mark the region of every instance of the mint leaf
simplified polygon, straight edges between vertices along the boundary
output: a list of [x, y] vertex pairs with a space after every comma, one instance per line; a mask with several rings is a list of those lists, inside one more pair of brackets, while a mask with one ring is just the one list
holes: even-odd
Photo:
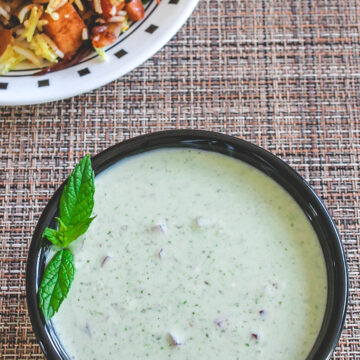
[[47, 227], [44, 231], [42, 235], [42, 237], [45, 237], [53, 244], [60, 247], [63, 247], [62, 239], [60, 239], [59, 234], [59, 233], [57, 230], [53, 229]]
[[76, 240], [78, 237], [86, 232], [89, 226], [94, 219], [96, 217], [92, 217], [78, 223], [75, 225], [69, 225], [66, 229], [66, 233], [65, 231], [66, 237], [66, 241], [65, 246], [69, 245], [72, 241]]
[[62, 249], [56, 253], [47, 266], [39, 289], [39, 294], [40, 306], [46, 320], [50, 319], [58, 310], [61, 304], [67, 295], [74, 277], [74, 270], [75, 272], [73, 256], [70, 251], [66, 249]]
[[94, 173], [92, 169], [90, 156], [86, 155], [74, 169], [72, 173], [69, 177], [62, 194], [60, 202], [60, 218], [65, 226], [74, 225], [85, 222], [91, 215], [94, 204], [94, 193], [95, 189], [94, 184]]
[[59, 230], [55, 230], [50, 228], [46, 228], [42, 236], [42, 238], [46, 236], [49, 241], [53, 244], [57, 246], [65, 248], [72, 242], [78, 238], [78, 237], [86, 232], [88, 228], [91, 223], [95, 218], [94, 216], [74, 225], [65, 226], [60, 218], [56, 218], [59, 222]]
[[67, 228], [66, 227], [61, 220], [61, 219], [56, 217], [56, 221], [57, 219], [59, 223], [59, 230], [52, 229], [47, 227], [44, 231], [42, 235], [42, 237], [47, 237], [47, 239], [55, 245], [61, 247], [65, 247], [67, 246], [69, 242], [68, 243], [66, 232]]

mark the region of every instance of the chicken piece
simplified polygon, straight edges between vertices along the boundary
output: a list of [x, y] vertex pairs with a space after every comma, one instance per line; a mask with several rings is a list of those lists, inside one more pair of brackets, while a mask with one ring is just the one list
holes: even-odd
[[130, 20], [135, 21], [141, 20], [144, 17], [145, 13], [144, 7], [141, 0], [131, 0], [126, 4], [126, 8], [125, 9], [127, 13]]
[[102, 48], [106, 46], [108, 46], [115, 42], [119, 35], [121, 31], [122, 25], [121, 23], [108, 23], [104, 24], [93, 27], [91, 35], [92, 44], [94, 48]]
[[12, 34], [11, 30], [5, 29], [0, 28], [0, 56], [5, 52], [9, 44], [11, 43], [12, 39]]
[[63, 53], [66, 58], [71, 58], [76, 52], [82, 44], [82, 38], [83, 30], [87, 27], [73, 6], [69, 3], [68, 3], [56, 10], [58, 17], [56, 15], [56, 21], [50, 14], [46, 14], [42, 17], [49, 22], [44, 27], [44, 31], [56, 44]]
[[102, 16], [106, 21], [108, 21], [113, 17], [118, 15], [121, 10], [125, 7], [125, 0], [101, 0]]

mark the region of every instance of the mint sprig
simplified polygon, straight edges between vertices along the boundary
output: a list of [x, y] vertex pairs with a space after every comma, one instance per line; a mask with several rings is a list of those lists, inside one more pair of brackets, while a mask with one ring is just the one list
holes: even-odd
[[59, 213], [61, 217], [57, 217], [58, 224], [57, 229], [46, 228], [43, 233], [42, 237], [46, 237], [51, 243], [61, 248], [50, 261], [45, 271], [39, 290], [39, 294], [40, 308], [42, 309], [45, 319], [50, 319], [58, 310], [61, 304], [66, 297], [72, 283], [75, 269], [73, 257], [69, 249], [66, 249], [70, 243], [86, 232], [94, 217], [91, 216], [94, 205], [94, 194], [95, 190], [94, 181], [94, 173], [91, 164], [90, 156], [86, 155], [74, 169], [68, 179], [61, 196]]
[[68, 249], [61, 249], [54, 256], [49, 263], [46, 269], [39, 289], [40, 307], [42, 309], [45, 319], [50, 319], [58, 310], [61, 304], [68, 294], [74, 275], [75, 270], [73, 257], [71, 253]]

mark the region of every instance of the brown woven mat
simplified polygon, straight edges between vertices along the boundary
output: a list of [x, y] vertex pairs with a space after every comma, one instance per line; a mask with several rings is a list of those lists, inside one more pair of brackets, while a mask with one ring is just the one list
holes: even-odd
[[198, 8], [176, 37], [151, 60], [121, 79], [93, 92], [67, 100], [39, 106], [0, 108], [0, 192], [1, 237], [0, 298], [0, 359], [44, 359], [36, 342], [27, 313], [25, 297], [25, 268], [28, 248], [33, 230], [45, 204], [79, 158], [87, 152], [94, 154], [126, 138], [163, 129], [198, 128], [222, 132], [241, 137], [262, 146], [280, 156], [307, 178], [322, 197], [333, 215], [343, 239], [350, 269], [350, 301], [346, 326], [333, 359], [360, 359], [360, 273], [359, 204], [360, 196], [360, 4], [357, 0], [201, 0]]

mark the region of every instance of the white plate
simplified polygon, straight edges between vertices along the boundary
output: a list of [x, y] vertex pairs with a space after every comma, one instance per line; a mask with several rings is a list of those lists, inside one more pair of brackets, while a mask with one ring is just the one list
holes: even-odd
[[4, 76], [0, 76], [0, 105], [22, 105], [42, 103], [71, 97], [94, 89], [104, 85], [122, 76], [135, 68], [148, 59], [169, 41], [184, 23], [191, 13], [199, 0], [162, 0], [158, 6], [154, 0], [147, 6], [144, 19], [131, 25], [130, 29], [121, 35], [115, 43], [106, 50], [108, 60], [104, 62], [95, 54], [75, 65], [66, 69], [40, 76], [35, 76], [36, 69], [20, 70], [15, 70]]

